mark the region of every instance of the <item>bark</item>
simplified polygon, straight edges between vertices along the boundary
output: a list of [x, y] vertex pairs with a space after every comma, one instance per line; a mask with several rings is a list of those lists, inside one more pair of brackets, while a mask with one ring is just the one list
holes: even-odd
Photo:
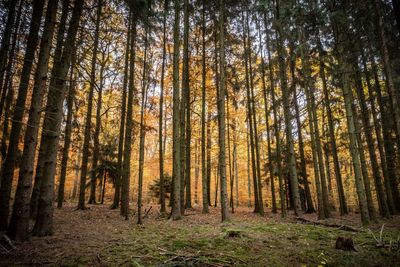
[[219, 0], [219, 45], [220, 43], [219, 52], [219, 58], [220, 62], [219, 67], [220, 82], [218, 98], [218, 118], [219, 134], [218, 138], [219, 150], [219, 170], [220, 176], [221, 212], [222, 222], [229, 220], [229, 213], [228, 198], [227, 189], [226, 166], [225, 136], [225, 128], [226, 130], [225, 121], [225, 79], [225, 31], [224, 26], [225, 18], [224, 11], [225, 7], [224, 0]]
[[[274, 124], [276, 151], [276, 162], [278, 174], [279, 191], [280, 199], [281, 216], [286, 218], [286, 208], [285, 203], [282, 172], [281, 157], [281, 145], [279, 133], [278, 116], [278, 107], [275, 95], [275, 82], [272, 61], [271, 57], [270, 42], [270, 35], [267, 31], [266, 36], [266, 41], [267, 51], [269, 76], [271, 92], [271, 96], [273, 112]], [[264, 18], [265, 28], [268, 29], [268, 22], [267, 17], [264, 13]]]
[[[394, 118], [396, 133], [398, 135], [400, 135], [400, 114], [399, 97], [398, 90], [396, 90], [393, 77], [393, 73], [389, 57], [389, 53], [387, 45], [387, 42], [384, 30], [384, 21], [381, 8], [381, 4], [379, 0], [374, 0], [374, 4], [377, 20], [376, 25], [379, 35], [380, 46], [381, 54], [383, 61], [384, 72], [386, 80], [387, 87], [389, 95], [389, 99], [392, 105], [394, 113]], [[400, 210], [400, 192], [398, 188], [398, 183], [397, 178], [391, 177], [391, 183], [392, 195], [396, 210], [399, 212]]]
[[202, 91], [201, 114], [201, 165], [202, 187], [202, 213], [209, 213], [208, 206], [210, 205], [209, 198], [209, 192], [208, 194], [209, 186], [207, 176], [206, 153], [206, 93], [206, 52], [205, 35], [206, 27], [205, 22], [206, 24], [205, 17], [205, 0], [202, 0]]
[[118, 174], [116, 178], [114, 191], [114, 195], [113, 204], [111, 205], [111, 209], [117, 209], [121, 200], [121, 187], [123, 171], [124, 137], [125, 133], [126, 113], [126, 105], [127, 91], [129, 75], [129, 59], [131, 40], [131, 22], [132, 20], [131, 15], [131, 11], [128, 20], [128, 26], [126, 46], [125, 50], [124, 67], [124, 74], [122, 91], [121, 108], [121, 116], [119, 132], [118, 149], [117, 161], [118, 169]]
[[[98, 0], [97, 5], [94, 39], [93, 48], [93, 52], [91, 62], [91, 68], [89, 86], [89, 91], [87, 99], [87, 110], [85, 122], [84, 135], [83, 147], [82, 154], [82, 159], [80, 189], [79, 195], [78, 208], [82, 210], [86, 209], [85, 204], [85, 198], [86, 184], [88, 169], [88, 165], [90, 145], [92, 121], [92, 109], [93, 105], [94, 91], [96, 80], [96, 73], [97, 57], [99, 42], [99, 38], [100, 24], [102, 9], [102, 0]], [[89, 204], [95, 203], [96, 178], [93, 174], [90, 180], [90, 193]]]
[[[15, 26], [18, 22], [18, 20], [15, 20], [16, 12], [16, 7], [19, 1], [15, 0], [13, 1], [9, 1], [8, 11], [7, 18], [2, 37], [1, 36], [0, 58], [0, 87], [1, 91], [0, 92], [2, 95], [3, 89], [4, 91], [7, 85], [3, 86], [3, 79], [7, 66], [7, 64], [11, 64], [11, 61], [7, 62], [7, 57], [10, 49], [11, 41], [11, 37], [13, 30]], [[20, 6], [22, 6], [21, 4], [22, 2], [21, 1]]]
[[175, 14], [174, 23], [174, 35], [173, 68], [173, 195], [172, 212], [172, 216], [173, 220], [181, 219], [181, 172], [180, 168], [181, 163], [180, 142], [180, 127], [179, 123], [180, 115], [180, 106], [179, 95], [180, 91], [179, 84], [179, 45], [180, 35], [179, 31], [180, 21], [180, 0], [174, 0], [174, 10]]
[[255, 149], [256, 155], [256, 160], [257, 182], [257, 190], [259, 206], [259, 212], [262, 217], [264, 214], [264, 206], [262, 194], [261, 170], [260, 155], [260, 147], [258, 134], [257, 123], [257, 114], [255, 106], [254, 84], [254, 80], [252, 64], [252, 55], [251, 51], [252, 51], [250, 43], [250, 30], [248, 16], [246, 16], [247, 24], [247, 34], [248, 40], [247, 44], [248, 52], [249, 70], [250, 80], [251, 102], [252, 114], [254, 130]]
[[290, 69], [292, 78], [292, 82], [293, 100], [295, 111], [295, 116], [298, 135], [298, 141], [300, 158], [301, 170], [302, 175], [306, 200], [306, 212], [311, 213], [315, 212], [311, 197], [311, 193], [309, 188], [308, 179], [304, 149], [303, 135], [301, 131], [302, 127], [300, 119], [300, 115], [299, 106], [297, 100], [296, 84], [295, 69], [295, 62], [296, 58], [294, 56], [293, 49], [293, 45], [290, 51], [293, 55], [291, 56], [290, 65]]
[[64, 198], [64, 192], [66, 176], [67, 168], [69, 157], [69, 153], [71, 141], [72, 126], [73, 104], [75, 99], [76, 85], [76, 78], [74, 70], [76, 61], [75, 60], [76, 54], [75, 56], [75, 52], [71, 59], [70, 82], [67, 100], [67, 116], [65, 124], [66, 124], [64, 139], [64, 145], [62, 154], [61, 169], [59, 185], [58, 191], [57, 202], [57, 207], [61, 209], [63, 204]]
[[165, 0], [164, 3], [163, 26], [163, 49], [162, 56], [161, 81], [160, 89], [159, 118], [159, 131], [158, 136], [159, 140], [159, 166], [160, 172], [159, 170], [160, 180], [160, 207], [161, 205], [160, 211], [163, 215], [166, 211], [165, 195], [164, 176], [164, 163], [163, 140], [163, 123], [164, 101], [164, 79], [165, 75], [166, 53], [166, 23], [168, 12], [168, 0]]
[[1, 177], [0, 200], [0, 230], [6, 230], [8, 223], [10, 208], [10, 201], [13, 176], [18, 152], [19, 137], [21, 133], [23, 116], [25, 112], [25, 104], [27, 96], [31, 71], [35, 55], [36, 48], [39, 40], [39, 34], [40, 24], [42, 16], [44, 4], [45, 0], [35, 0], [33, 3], [33, 8], [29, 32], [21, 75], [17, 98], [13, 115], [12, 120], [13, 121], [11, 131], [7, 154], [4, 163], [3, 171]]
[[254, 123], [253, 116], [253, 111], [252, 107], [250, 83], [249, 66], [249, 61], [247, 43], [246, 38], [247, 40], [247, 33], [245, 23], [245, 17], [243, 14], [243, 42], [244, 52], [245, 76], [246, 95], [247, 109], [247, 117], [249, 129], [250, 148], [251, 156], [251, 164], [253, 180], [254, 194], [254, 212], [257, 213], [260, 211], [259, 203], [258, 183], [256, 162], [254, 134], [253, 121]]
[[140, 124], [139, 159], [139, 168], [138, 187], [138, 191], [137, 214], [137, 224], [142, 224], [142, 205], [143, 183], [143, 174], [144, 170], [143, 169], [144, 165], [145, 135], [146, 133], [144, 129], [144, 118], [145, 108], [147, 101], [147, 90], [148, 82], [145, 80], [149, 78], [147, 78], [146, 73], [149, 71], [147, 67], [147, 60], [148, 38], [148, 31], [149, 31], [147, 26], [145, 26], [144, 55], [143, 61], [142, 84], [142, 98], [141, 105], [140, 120]]
[[76, 48], [75, 43], [81, 15], [83, 8], [84, 0], [77, 0], [74, 6], [65, 43], [61, 59], [54, 66], [54, 71], [51, 78], [50, 83], [44, 121], [43, 125], [42, 140], [46, 145], [43, 153], [44, 157], [42, 161], [43, 165], [42, 174], [43, 174], [40, 186], [40, 195], [38, 203], [38, 212], [36, 222], [33, 231], [33, 235], [40, 236], [51, 235], [53, 232], [53, 197], [54, 183], [58, 146], [63, 110], [63, 103], [66, 93], [65, 86], [65, 82], [69, 67], [71, 63], [71, 55]]
[[[0, 96], [1, 94], [0, 103], [0, 117], [3, 117], [4, 113], [4, 124], [9, 117], [8, 110], [6, 108], [8, 97], [8, 95], [12, 93], [13, 88], [10, 84], [12, 80], [13, 72], [13, 68], [15, 64], [15, 53], [17, 42], [17, 37], [20, 30], [22, 8], [25, 1], [21, 0], [18, 9], [16, 17], [15, 22], [12, 26], [13, 30], [12, 43], [8, 44], [10, 42], [7, 31], [8, 24], [6, 23], [6, 28], [3, 33], [3, 37], [2, 47], [0, 48], [0, 58], [7, 55], [1, 55], [3, 53], [9, 50], [7, 60], [7, 64], [1, 67], [0, 72]], [[6, 151], [6, 147], [3, 147], [3, 143], [1, 148], [2, 155], [2, 159], [6, 158], [5, 157]], [[9, 14], [7, 23], [11, 23], [12, 21], [11, 10], [9, 10]], [[11, 1], [11, 4], [10, 8], [13, 8], [12, 5], [16, 4], [17, 1]], [[4, 73], [4, 83], [3, 80], [3, 71]], [[11, 45], [10, 49], [7, 48]], [[0, 59], [0, 62], [4, 60]]]
[[125, 220], [128, 220], [129, 214], [129, 205], [130, 183], [130, 175], [131, 153], [132, 136], [133, 126], [133, 112], [134, 98], [137, 92], [134, 81], [135, 68], [136, 46], [136, 28], [137, 20], [136, 15], [134, 10], [130, 10], [131, 14], [130, 17], [131, 21], [130, 36], [130, 43], [129, 74], [129, 78], [127, 100], [126, 120], [125, 131], [124, 147], [123, 152], [123, 159], [121, 197], [121, 201], [120, 210], [122, 216], [124, 216]]
[[300, 215], [302, 213], [301, 209], [299, 193], [298, 186], [298, 182], [296, 166], [296, 161], [294, 149], [293, 133], [292, 130], [290, 109], [289, 92], [287, 85], [286, 74], [286, 64], [284, 58], [285, 58], [283, 46], [283, 41], [281, 25], [279, 0], [277, 1], [276, 10], [277, 11], [276, 16], [277, 20], [279, 21], [276, 28], [277, 34], [277, 49], [279, 61], [279, 70], [281, 85], [282, 95], [282, 99], [284, 111], [285, 127], [286, 140], [288, 149], [288, 154], [287, 156], [290, 175], [290, 184], [292, 192], [293, 198], [294, 210], [296, 215]]
[[[361, 75], [360, 71], [356, 65], [355, 67], [356, 90], [357, 92], [358, 100], [361, 110], [361, 116], [364, 132], [365, 138], [366, 138], [371, 166], [372, 174], [374, 178], [377, 195], [378, 202], [380, 209], [381, 214], [384, 215], [384, 214], [389, 215], [386, 203], [383, 189], [382, 182], [379, 170], [379, 166], [375, 152], [374, 141], [372, 135], [373, 130], [370, 122], [370, 118], [367, 106], [367, 102], [365, 97], [364, 90], [362, 84]], [[370, 209], [370, 213], [374, 211], [373, 206]], [[370, 196], [371, 201], [370, 205], [373, 205], [372, 201], [372, 196]], [[367, 83], [369, 84], [369, 79]]]
[[35, 75], [33, 92], [31, 102], [27, 127], [24, 138], [24, 146], [19, 174], [18, 184], [9, 227], [8, 232], [9, 236], [16, 240], [23, 241], [28, 237], [29, 227], [29, 201], [32, 185], [32, 179], [33, 169], [40, 117], [43, 97], [45, 93], [46, 79], [51, 48], [56, 20], [58, 0], [50, 0], [47, 5], [46, 19], [43, 33], [41, 41], [38, 63]]
[[366, 98], [363, 90], [357, 90], [358, 97], [363, 111], [363, 120], [368, 119], [364, 123], [364, 127], [367, 139], [369, 152], [373, 170], [372, 171], [374, 176], [375, 186], [377, 193], [379, 207], [381, 216], [388, 218], [390, 217], [390, 212], [389, 207], [387, 202], [381, 175], [379, 171], [379, 165], [377, 161], [377, 157], [375, 153], [375, 146], [372, 137], [372, 131], [375, 131], [379, 154], [381, 162], [380, 166], [382, 171], [383, 178], [384, 180], [388, 179], [387, 170], [387, 166], [383, 148], [383, 143], [380, 124], [378, 120], [378, 116], [375, 104], [375, 97], [372, 86], [371, 81], [370, 73], [367, 67], [366, 59], [364, 54], [362, 54], [362, 58], [364, 70], [365, 78], [367, 85], [368, 92], [369, 96], [369, 100], [373, 121], [373, 125], [370, 124], [370, 121], [367, 107], [366, 106]]
[[342, 179], [339, 162], [335, 135], [334, 130], [333, 116], [330, 104], [329, 95], [325, 73], [325, 65], [324, 63], [322, 47], [320, 42], [319, 35], [318, 37], [317, 43], [319, 55], [318, 57], [319, 61], [319, 74], [322, 81], [323, 94], [324, 98], [324, 104], [327, 111], [328, 125], [329, 138], [330, 148], [332, 152], [333, 161], [334, 165], [335, 177], [337, 186], [339, 202], [340, 212], [341, 216], [342, 215], [348, 214], [346, 201], [343, 186]]
[[[42, 176], [42, 172], [44, 164], [44, 154], [46, 150], [46, 145], [45, 141], [42, 137], [43, 137], [43, 132], [42, 132], [41, 142], [40, 142], [38, 159], [37, 162], [35, 176], [34, 180], [35, 180], [31, 197], [30, 202], [30, 215], [31, 219], [36, 218], [38, 207], [38, 203], [39, 199]], [[64, 41], [65, 28], [69, 11], [69, 5], [70, 1], [63, 1], [62, 10], [62, 14], [61, 16], [57, 34], [57, 42], [55, 47], [54, 56], [54, 66], [57, 62], [58, 65], [61, 58], [65, 39]], [[56, 68], [52, 68], [51, 77], [56, 77], [54, 73], [56, 70]], [[52, 80], [49, 82], [52, 83]]]

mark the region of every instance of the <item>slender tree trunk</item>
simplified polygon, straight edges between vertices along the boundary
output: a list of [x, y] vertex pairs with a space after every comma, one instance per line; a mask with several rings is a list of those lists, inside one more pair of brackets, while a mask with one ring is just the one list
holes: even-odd
[[[364, 54], [362, 54], [362, 58], [364, 70], [365, 77], [369, 96], [369, 101], [371, 108], [372, 115], [374, 126], [369, 123], [368, 113], [364, 115], [368, 121], [364, 122], [365, 128], [366, 133], [367, 138], [371, 138], [369, 144], [368, 142], [368, 147], [373, 170], [372, 170], [375, 180], [375, 187], [377, 192], [378, 202], [380, 209], [381, 216], [388, 218], [390, 217], [390, 212], [389, 207], [383, 185], [379, 170], [379, 166], [377, 161], [377, 157], [375, 153], [375, 146], [371, 135], [371, 131], [375, 130], [375, 134], [377, 141], [379, 154], [381, 162], [381, 167], [384, 180], [388, 179], [386, 159], [385, 158], [385, 154], [383, 148], [383, 142], [381, 132], [380, 122], [378, 120], [378, 116], [375, 104], [375, 97], [371, 83], [371, 79], [369, 71], [368, 71], [366, 59]], [[357, 87], [358, 99], [359, 97], [360, 102], [365, 102], [360, 105], [362, 106], [366, 105], [366, 101], [363, 89], [359, 92]], [[363, 107], [364, 111], [362, 112], [368, 112], [367, 108], [368, 107]]]
[[395, 166], [395, 159], [393, 148], [391, 142], [391, 135], [389, 131], [388, 123], [389, 119], [388, 109], [385, 104], [383, 99], [382, 92], [379, 79], [377, 67], [373, 57], [371, 55], [371, 62], [374, 79], [375, 84], [374, 89], [376, 96], [377, 101], [380, 111], [382, 117], [381, 121], [383, 141], [384, 153], [381, 153], [381, 159], [384, 155], [386, 164], [387, 177], [384, 181], [386, 192], [386, 196], [389, 210], [393, 215], [395, 211], [395, 206], [393, 198], [392, 193], [390, 182], [391, 181], [390, 177], [396, 177]]
[[[104, 71], [105, 65], [109, 59], [105, 60], [105, 55], [103, 52], [102, 57], [102, 62], [100, 67], [99, 76], [100, 81], [99, 81], [97, 102], [96, 109], [96, 118], [95, 131], [93, 137], [93, 150], [92, 163], [91, 170], [89, 174], [92, 182], [93, 181], [95, 182], [91, 185], [89, 199], [89, 203], [96, 204], [96, 195], [97, 171], [98, 163], [100, 156], [100, 144], [99, 140], [101, 127], [101, 116], [103, 85], [104, 87]], [[102, 184], [101, 177], [100, 178], [100, 185]], [[101, 189], [100, 192], [101, 195]]]
[[[322, 200], [322, 208], [319, 207], [319, 212], [323, 211], [324, 216], [319, 215], [320, 217], [329, 218], [330, 216], [329, 207], [330, 209], [329, 199], [329, 195], [327, 185], [322, 148], [320, 137], [319, 126], [316, 108], [314, 91], [315, 92], [313, 81], [310, 80], [311, 75], [310, 62], [309, 63], [308, 49], [304, 46], [300, 49], [302, 61], [302, 67], [304, 75], [305, 84], [304, 88], [306, 93], [307, 101], [307, 106], [309, 113], [309, 121], [312, 126], [314, 138], [314, 148], [316, 152], [320, 182], [321, 186]], [[304, 32], [300, 28], [300, 36], [301, 42], [305, 42]]]
[[164, 78], [165, 74], [166, 54], [166, 23], [168, 12], [168, 0], [165, 0], [164, 3], [163, 26], [163, 49], [162, 56], [161, 81], [160, 89], [159, 118], [159, 152], [160, 186], [160, 211], [163, 215], [166, 211], [165, 196], [164, 173], [164, 163], [163, 140], [163, 123], [164, 101]]
[[60, 132], [63, 110], [63, 102], [66, 94], [65, 85], [66, 78], [71, 62], [71, 57], [73, 52], [76, 48], [75, 43], [81, 15], [83, 8], [84, 0], [77, 0], [74, 6], [64, 47], [61, 59], [54, 65], [49, 90], [44, 121], [43, 125], [42, 140], [46, 145], [43, 153], [44, 157], [43, 162], [42, 176], [40, 188], [40, 195], [38, 203], [38, 212], [36, 222], [33, 231], [34, 235], [39, 236], [51, 235], [53, 232], [53, 200], [54, 180], [56, 168], [56, 163], [58, 148], [58, 144]]
[[319, 35], [318, 36], [317, 44], [319, 55], [318, 60], [319, 58], [319, 74], [322, 81], [322, 85], [324, 98], [324, 104], [326, 108], [327, 112], [328, 123], [329, 141], [333, 159], [335, 175], [338, 193], [339, 202], [340, 210], [340, 214], [343, 215], [348, 214], [346, 200], [343, 187], [342, 178], [340, 170], [336, 140], [334, 129], [333, 117], [331, 108], [330, 104], [329, 95], [325, 73], [325, 65], [323, 59], [323, 54], [322, 47], [320, 42]]
[[227, 105], [226, 112], [226, 117], [227, 131], [227, 135], [228, 147], [227, 145], [228, 151], [228, 162], [229, 176], [230, 190], [229, 195], [230, 193], [229, 200], [229, 205], [231, 208], [232, 215], [234, 212], [233, 193], [234, 179], [233, 181], [232, 169], [231, 150], [231, 143], [230, 138], [231, 140], [230, 133], [230, 128], [229, 121], [230, 117], [229, 106], [229, 94], [227, 91], [226, 100], [226, 107]]
[[13, 120], [7, 154], [2, 170], [0, 194], [0, 230], [6, 230], [8, 223], [10, 208], [10, 200], [13, 176], [18, 152], [19, 139], [22, 127], [22, 122], [25, 111], [25, 104], [27, 96], [30, 76], [36, 49], [39, 39], [39, 34], [40, 24], [42, 16], [44, 4], [45, 0], [35, 0], [33, 3], [33, 8], [29, 32], [20, 80], [18, 91], [17, 99], [12, 120]]
[[[85, 123], [84, 136], [82, 156], [81, 177], [79, 199], [78, 205], [78, 209], [85, 210], [85, 199], [86, 183], [88, 168], [89, 153], [90, 147], [91, 130], [92, 122], [91, 123], [92, 115], [92, 110], [94, 94], [94, 89], [96, 81], [96, 73], [97, 57], [99, 42], [99, 38], [100, 24], [102, 9], [102, 0], [98, 0], [97, 4], [97, 8], [96, 23], [94, 37], [93, 52], [91, 62], [91, 69], [89, 85], [89, 91], [87, 99], [87, 110]], [[96, 177], [92, 175], [90, 183], [90, 195], [89, 204], [95, 203]]]
[[[292, 130], [290, 109], [289, 92], [287, 85], [286, 74], [286, 66], [284, 58], [285, 57], [284, 52], [283, 45], [282, 30], [279, 22], [276, 29], [277, 31], [277, 49], [279, 60], [279, 69], [281, 85], [282, 95], [282, 100], [284, 109], [285, 127], [286, 139], [288, 150], [288, 163], [290, 174], [290, 184], [292, 192], [293, 197], [293, 201], [295, 214], [299, 215], [302, 213], [301, 209], [299, 193], [298, 186], [298, 182], [296, 166], [296, 161], [294, 149], [293, 133]], [[279, 1], [277, 1], [276, 10], [277, 11], [276, 16], [277, 20], [281, 22], [280, 15], [280, 10]]]
[[100, 203], [103, 204], [104, 204], [104, 198], [106, 190], [107, 173], [107, 172], [108, 171], [104, 171], [103, 182], [101, 193], [101, 198]]
[[[1, 36], [0, 58], [0, 90], [1, 88], [0, 95], [4, 91], [7, 85], [6, 83], [4, 87], [3, 85], [3, 79], [7, 66], [5, 65], [10, 64], [11, 64], [11, 62], [7, 62], [7, 56], [9, 52], [11, 43], [11, 37], [15, 24], [18, 24], [18, 21], [15, 20], [16, 11], [16, 7], [19, 1], [15, 0], [9, 2], [7, 18], [2, 37]], [[22, 1], [20, 4], [21, 5]]]
[[206, 137], [207, 135], [206, 145], [207, 143], [206, 150], [206, 168], [207, 186], [207, 201], [209, 206], [211, 206], [211, 173], [212, 169], [211, 158], [211, 110], [212, 109], [208, 108], [207, 120], [206, 125], [207, 123], [207, 129]]
[[[15, 64], [15, 60], [16, 54], [15, 52], [17, 44], [18, 38], [18, 34], [20, 30], [22, 8], [24, 4], [24, 0], [20, 0], [16, 17], [14, 24], [13, 19], [12, 9], [16, 8], [12, 6], [19, 1], [11, 1], [10, 5], [9, 10], [6, 27], [3, 33], [2, 41], [2, 46], [0, 49], [0, 109], [0, 118], [3, 118], [4, 113], [4, 124], [9, 118], [9, 110], [3, 108], [7, 107], [8, 100], [8, 95], [13, 93], [13, 89], [10, 84], [12, 80], [13, 72], [13, 68]], [[2, 152], [2, 159], [5, 159], [6, 149], [2, 143], [1, 154]], [[10, 36], [6, 36], [12, 33], [7, 33], [8, 30], [13, 30], [12, 42], [10, 45]], [[7, 62], [1, 57], [5, 57], [8, 50], [9, 50], [8, 55]], [[12, 21], [13, 24], [11, 29], [7, 28]], [[8, 64], [2, 65], [2, 61]], [[11, 45], [10, 49], [8, 47]], [[4, 139], [4, 135], [2, 138]]]
[[72, 198], [75, 199], [76, 199], [78, 191], [79, 173], [80, 170], [81, 154], [80, 148], [78, 148], [76, 161], [75, 162], [75, 173], [73, 189], [72, 194]]
[[302, 174], [307, 207], [306, 210], [307, 213], [311, 213], [315, 212], [311, 197], [311, 193], [309, 188], [307, 170], [307, 166], [305, 158], [304, 147], [303, 137], [301, 129], [303, 128], [301, 124], [299, 106], [297, 100], [296, 84], [295, 69], [295, 61], [296, 59], [294, 55], [293, 48], [293, 44], [290, 51], [292, 55], [290, 61], [290, 69], [292, 78], [293, 104], [294, 102], [296, 124], [297, 128], [298, 136], [298, 141], [300, 158], [301, 172]]
[[71, 60], [70, 81], [68, 94], [67, 101], [67, 110], [66, 126], [64, 140], [64, 145], [62, 155], [61, 169], [59, 185], [58, 191], [57, 202], [57, 207], [61, 209], [63, 204], [64, 198], [64, 192], [66, 176], [67, 168], [69, 157], [69, 152], [71, 140], [72, 127], [73, 105], [75, 99], [76, 85], [76, 78], [74, 70], [76, 62], [75, 59], [76, 56], [74, 52]]
[[[275, 80], [271, 56], [270, 43], [270, 36], [269, 32], [266, 32], [266, 41], [267, 51], [268, 65], [271, 94], [272, 105], [273, 111], [274, 125], [276, 149], [276, 162], [278, 174], [279, 192], [280, 198], [281, 216], [286, 218], [286, 211], [284, 197], [283, 181], [282, 174], [281, 160], [281, 156], [280, 147], [281, 149], [279, 133], [278, 116], [278, 109], [277, 102], [275, 98]], [[268, 29], [268, 21], [267, 16], [264, 12], [264, 20], [265, 28]]]
[[[250, 144], [249, 135], [250, 135], [249, 131], [247, 131], [246, 135], [247, 159], [247, 192], [248, 198], [247, 205], [248, 207], [252, 207], [251, 200], [251, 174], [250, 165], [251, 161], [250, 154]], [[248, 127], [247, 127], [248, 129], [250, 128]]]
[[219, 51], [220, 49], [219, 58], [220, 62], [219, 67], [220, 82], [218, 98], [218, 111], [219, 141], [218, 139], [219, 147], [219, 168], [220, 178], [221, 210], [222, 222], [229, 220], [229, 211], [227, 189], [226, 166], [225, 136], [225, 132], [226, 128], [225, 123], [225, 97], [226, 93], [225, 82], [225, 32], [224, 24], [225, 18], [224, 12], [225, 8], [224, 0], [219, 0], [219, 46], [220, 44]]
[[244, 54], [245, 62], [244, 60], [245, 68], [245, 83], [246, 87], [247, 117], [249, 129], [250, 148], [251, 154], [251, 163], [253, 180], [254, 194], [254, 212], [257, 213], [260, 211], [259, 203], [258, 184], [257, 173], [254, 138], [253, 119], [252, 120], [253, 114], [253, 110], [251, 106], [252, 103], [251, 98], [250, 88], [249, 65], [248, 63], [249, 61], [247, 43], [246, 39], [247, 39], [246, 23], [244, 14], [242, 15], [243, 23], [243, 40]]
[[138, 187], [138, 191], [137, 214], [137, 224], [142, 224], [142, 196], [143, 186], [144, 158], [145, 140], [144, 119], [145, 108], [147, 101], [147, 83], [148, 85], [146, 73], [149, 71], [147, 67], [147, 61], [148, 39], [148, 32], [149, 30], [147, 26], [145, 26], [144, 55], [143, 61], [142, 84], [142, 99], [141, 103], [140, 122], [140, 128], [139, 161], [139, 168]]
[[210, 205], [209, 194], [209, 186], [207, 176], [207, 169], [208, 163], [206, 163], [206, 102], [206, 54], [205, 33], [206, 29], [205, 12], [205, 0], [202, 0], [202, 91], [201, 114], [201, 164], [202, 186], [202, 213], [209, 213], [208, 206]]
[[180, 0], [174, 0], [174, 10], [175, 14], [174, 23], [174, 41], [173, 64], [173, 195], [172, 212], [172, 216], [173, 220], [181, 219], [181, 157], [180, 148], [181, 150], [180, 141], [180, 127], [179, 123], [180, 115], [180, 102], [179, 97], [180, 93], [179, 82], [179, 45], [180, 35], [179, 31], [180, 23]]
[[121, 116], [119, 132], [118, 151], [117, 159], [118, 171], [117, 176], [115, 181], [114, 194], [113, 204], [111, 205], [111, 209], [117, 209], [121, 200], [121, 191], [123, 171], [123, 165], [124, 145], [125, 129], [126, 119], [127, 91], [129, 76], [130, 53], [131, 41], [131, 29], [132, 15], [130, 11], [128, 19], [128, 26], [126, 46], [125, 50], [124, 67], [124, 72], [122, 92], [121, 105]]
[[133, 110], [134, 98], [137, 92], [134, 81], [135, 79], [134, 75], [135, 73], [135, 60], [136, 56], [135, 52], [136, 44], [136, 30], [137, 19], [135, 15], [133, 10], [130, 10], [131, 14], [130, 17], [131, 21], [130, 36], [130, 48], [129, 71], [129, 77], [128, 90], [127, 101], [126, 120], [125, 133], [123, 163], [122, 181], [121, 194], [121, 204], [120, 208], [121, 214], [127, 221], [129, 216], [129, 205], [130, 183], [130, 175], [131, 153], [132, 136], [133, 126]]
[[[361, 117], [365, 136], [367, 143], [370, 158], [372, 173], [374, 177], [375, 184], [375, 188], [377, 192], [378, 203], [381, 211], [382, 211], [382, 200], [384, 200], [383, 189], [380, 175], [379, 171], [379, 167], [375, 153], [374, 142], [372, 138], [372, 128], [370, 124], [370, 119], [367, 107], [367, 102], [365, 98], [364, 91], [361, 78], [361, 74], [359, 69], [357, 65], [355, 65], [355, 78], [356, 88], [358, 99], [359, 105], [361, 109]], [[370, 184], [368, 174], [368, 172], [364, 178], [364, 183], [366, 183], [366, 192], [370, 215], [371, 219], [375, 219], [375, 211], [373, 203], [372, 196], [369, 184]], [[363, 150], [362, 144], [362, 140], [359, 145]]]

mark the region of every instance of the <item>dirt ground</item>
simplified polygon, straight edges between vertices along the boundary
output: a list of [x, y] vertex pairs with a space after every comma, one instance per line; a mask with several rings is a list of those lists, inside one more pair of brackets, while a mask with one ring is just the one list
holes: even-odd
[[[119, 210], [110, 210], [108, 205], [89, 205], [90, 209], [83, 211], [75, 211], [76, 204], [67, 203], [62, 210], [56, 209], [54, 222], [55, 232], [53, 236], [40, 238], [34, 237], [23, 243], [14, 243], [16, 249], [12, 251], [0, 250], [0, 266], [164, 266], [395, 266], [400, 264], [400, 217], [396, 216], [389, 220], [382, 220], [366, 227], [361, 227], [359, 215], [337, 216], [323, 223], [352, 226], [357, 232], [343, 230], [337, 227], [330, 227], [301, 222], [292, 215], [285, 219], [268, 211], [264, 217], [254, 214], [250, 208], [240, 208], [233, 214], [230, 223], [220, 223], [220, 209], [211, 207], [210, 214], [201, 214], [201, 208], [187, 210], [182, 220], [173, 221], [160, 217], [157, 207], [152, 207], [142, 226], [136, 225], [136, 218], [133, 210], [130, 220], [126, 221], [119, 214]], [[335, 243], [338, 236], [353, 238], [356, 251], [335, 250]], [[385, 224], [382, 233], [383, 247], [377, 247], [375, 238], [379, 240], [382, 223]], [[306, 220], [316, 220], [316, 215], [305, 215]]]

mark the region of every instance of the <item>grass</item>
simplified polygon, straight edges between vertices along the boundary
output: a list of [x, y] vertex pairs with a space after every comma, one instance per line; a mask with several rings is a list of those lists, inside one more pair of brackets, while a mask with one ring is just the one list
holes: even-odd
[[[56, 212], [56, 235], [48, 238], [32, 238], [31, 241], [16, 245], [20, 250], [16, 254], [0, 258], [0, 265], [10, 266], [14, 264], [25, 265], [34, 263], [61, 266], [396, 266], [400, 260], [400, 253], [398, 239], [400, 235], [400, 225], [397, 217], [387, 222], [390, 226], [384, 230], [384, 239], [386, 244], [392, 243], [392, 248], [375, 248], [376, 243], [370, 232], [365, 228], [356, 233], [339, 230], [335, 228], [296, 223], [294, 219], [281, 219], [272, 215], [268, 218], [262, 218], [253, 214], [248, 210], [239, 211], [228, 223], [220, 223], [218, 210], [214, 210], [210, 215], [203, 215], [198, 210], [193, 210], [194, 215], [186, 216], [181, 220], [176, 222], [159, 218], [156, 212], [144, 221], [144, 226], [136, 226], [133, 221], [124, 221], [118, 215], [118, 211], [111, 211], [104, 206], [95, 206], [82, 217], [79, 211], [65, 210]], [[358, 252], [351, 252], [334, 249], [337, 236], [352, 237]], [[378, 224], [370, 227], [378, 237], [380, 228]], [[227, 233], [233, 231], [241, 233], [230, 238]]]

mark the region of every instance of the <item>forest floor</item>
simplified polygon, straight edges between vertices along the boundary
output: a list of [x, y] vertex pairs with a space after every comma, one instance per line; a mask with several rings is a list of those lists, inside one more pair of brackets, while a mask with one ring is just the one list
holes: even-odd
[[[156, 208], [151, 209], [142, 226], [137, 225], [134, 215], [127, 221], [120, 217], [118, 210], [110, 210], [107, 205], [89, 205], [90, 209], [83, 211], [75, 211], [75, 205], [67, 203], [62, 210], [55, 209], [54, 221], [55, 231], [53, 236], [40, 238], [34, 237], [23, 243], [14, 243], [16, 249], [8, 254], [0, 254], [0, 266], [7, 266], [139, 266], [397, 266], [400, 262], [400, 217], [396, 216], [389, 220], [384, 220], [361, 228], [359, 215], [355, 214], [342, 217], [338, 216], [323, 223], [353, 226], [358, 232], [348, 231], [339, 228], [311, 224], [300, 221], [293, 215], [283, 219], [278, 215], [268, 211], [264, 217], [254, 214], [250, 208], [240, 208], [232, 215], [230, 223], [220, 223], [220, 209], [210, 207], [210, 214], [201, 214], [201, 208], [187, 210], [185, 216], [180, 221], [172, 221], [161, 217]], [[335, 249], [335, 243], [338, 236], [353, 238], [356, 251], [346, 251]], [[382, 237], [386, 246], [378, 248], [372, 232], [378, 240], [382, 224], [385, 224]], [[316, 220], [316, 215], [305, 215], [306, 220]]]

